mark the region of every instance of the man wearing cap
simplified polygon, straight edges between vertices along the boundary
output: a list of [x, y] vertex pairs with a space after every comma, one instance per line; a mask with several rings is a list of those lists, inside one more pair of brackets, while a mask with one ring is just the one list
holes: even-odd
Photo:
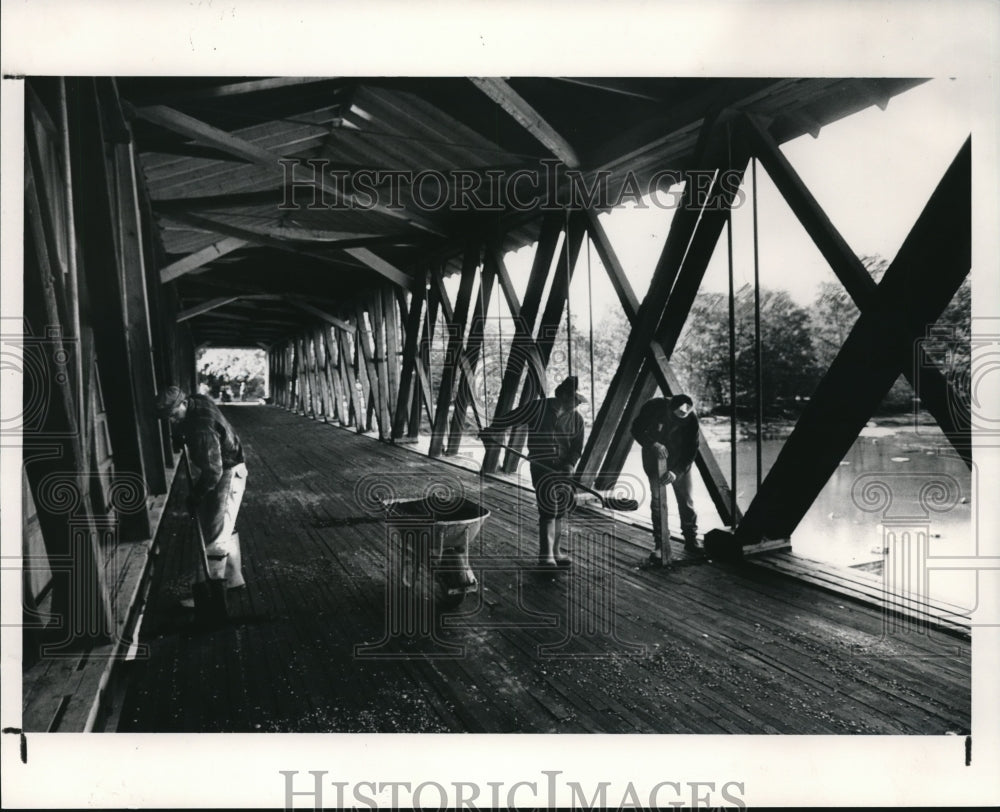
[[699, 441], [699, 424], [691, 396], [679, 394], [671, 398], [653, 398], [645, 403], [631, 426], [631, 434], [642, 447], [643, 468], [650, 482], [653, 503], [652, 508], [654, 551], [647, 563], [655, 565], [669, 559], [669, 553], [661, 557], [660, 550], [669, 551], [669, 530], [661, 525], [661, 499], [665, 499], [664, 485], [672, 484], [677, 503], [685, 550], [695, 552], [700, 550], [696, 539], [697, 518], [691, 493], [691, 467], [697, 452]]
[[492, 425], [483, 429], [479, 436], [485, 442], [493, 442], [502, 438], [507, 430], [520, 425], [528, 426], [527, 444], [531, 478], [535, 491], [539, 517], [539, 565], [548, 567], [569, 566], [572, 560], [563, 549], [564, 517], [574, 501], [574, 490], [570, 477], [583, 452], [584, 420], [575, 409], [587, 400], [578, 393], [578, 378], [570, 375], [555, 390], [554, 397], [529, 401], [496, 418]]
[[247, 472], [242, 446], [238, 436], [211, 398], [198, 394], [188, 395], [177, 386], [170, 386], [160, 392], [155, 403], [157, 418], [169, 420], [175, 440], [186, 446], [190, 464], [197, 470], [188, 499], [188, 510], [200, 522], [209, 559], [226, 559], [225, 576], [229, 588], [243, 586], [238, 539], [233, 532], [246, 484]]

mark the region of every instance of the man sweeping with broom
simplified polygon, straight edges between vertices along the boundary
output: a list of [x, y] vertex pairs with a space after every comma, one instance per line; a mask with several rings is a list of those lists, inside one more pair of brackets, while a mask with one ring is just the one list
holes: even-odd
[[[177, 386], [169, 386], [158, 394], [155, 403], [157, 418], [169, 420], [176, 442], [182, 443], [187, 449], [188, 461], [198, 472], [193, 479], [188, 499], [188, 510], [198, 521], [206, 543], [205, 550], [211, 567], [213, 562], [224, 563], [224, 573], [213, 573], [213, 577], [224, 577], [228, 589], [244, 586], [238, 537], [232, 534], [246, 485], [247, 472], [241, 440], [211, 398], [196, 394], [188, 395]], [[181, 601], [186, 605], [193, 605], [193, 600]]]
[[584, 423], [576, 408], [587, 400], [577, 392], [578, 380], [576, 376], [569, 376], [555, 388], [555, 397], [529, 401], [496, 419], [492, 425], [483, 429], [479, 435], [483, 442], [498, 443], [508, 429], [521, 425], [527, 426], [529, 431], [527, 440], [531, 479], [535, 489], [539, 518], [539, 566], [553, 568], [570, 566], [572, 558], [563, 551], [563, 518], [574, 501], [574, 488], [571, 477], [574, 467], [581, 457], [583, 447]]

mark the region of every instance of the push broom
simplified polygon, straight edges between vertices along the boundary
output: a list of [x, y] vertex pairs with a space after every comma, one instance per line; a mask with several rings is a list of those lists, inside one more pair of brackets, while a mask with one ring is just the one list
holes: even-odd
[[[576, 488], [597, 497], [601, 501], [603, 508], [626, 512], [638, 510], [639, 504], [637, 500], [630, 498], [616, 497], [597, 490], [572, 479], [571, 484]], [[556, 470], [535, 460], [531, 460], [527, 455], [511, 447], [495, 441], [489, 441], [499, 447], [524, 459], [529, 460], [533, 464], [553, 473], [557, 473]]]

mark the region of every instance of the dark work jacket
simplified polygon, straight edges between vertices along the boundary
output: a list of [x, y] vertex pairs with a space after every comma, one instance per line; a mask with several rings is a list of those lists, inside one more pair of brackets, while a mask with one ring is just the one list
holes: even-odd
[[548, 398], [529, 401], [497, 418], [486, 432], [495, 433], [521, 425], [527, 426], [529, 431], [527, 442], [529, 460], [557, 470], [571, 470], [581, 458], [583, 448], [584, 426], [583, 419], [575, 409], [557, 415], [556, 398]]
[[645, 448], [657, 443], [662, 444], [667, 450], [668, 456], [667, 465], [669, 471], [679, 477], [689, 470], [695, 458], [699, 443], [699, 422], [697, 416], [693, 411], [685, 418], [678, 418], [673, 413], [666, 398], [654, 398], [645, 403], [631, 426], [632, 436]]
[[199, 469], [200, 475], [193, 491], [198, 498], [203, 497], [215, 487], [222, 477], [224, 470], [232, 468], [245, 461], [240, 439], [214, 402], [207, 396], [194, 394], [188, 397], [186, 414], [178, 429], [180, 437], [189, 449], [191, 463]]

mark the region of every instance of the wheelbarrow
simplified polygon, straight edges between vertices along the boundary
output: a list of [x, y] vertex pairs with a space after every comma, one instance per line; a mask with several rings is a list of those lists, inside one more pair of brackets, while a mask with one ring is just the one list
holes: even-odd
[[427, 498], [394, 501], [386, 503], [386, 524], [391, 536], [396, 538], [394, 564], [400, 568], [397, 581], [405, 590], [424, 589], [438, 610], [450, 610], [459, 606], [467, 594], [478, 590], [478, 582], [469, 565], [469, 547], [479, 534], [491, 511], [463, 497], [441, 499]]

